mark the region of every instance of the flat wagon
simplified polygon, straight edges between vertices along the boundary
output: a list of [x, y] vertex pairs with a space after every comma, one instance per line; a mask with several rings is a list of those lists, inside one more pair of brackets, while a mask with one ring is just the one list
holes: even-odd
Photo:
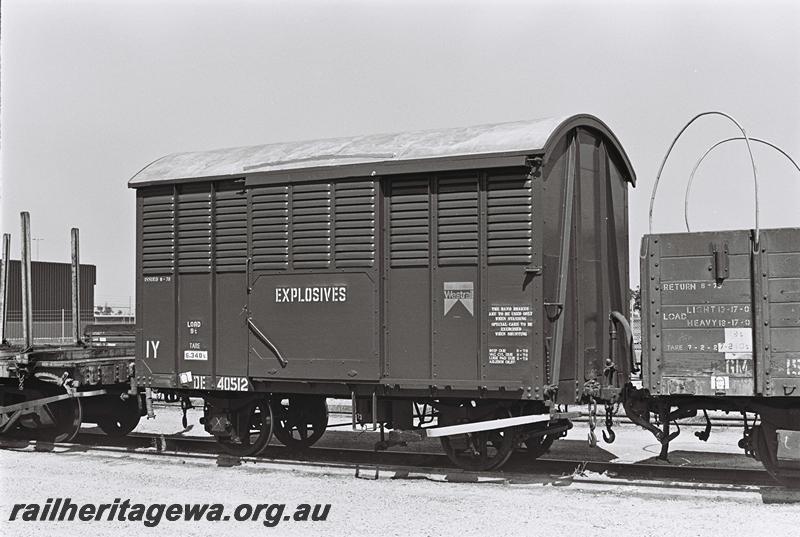
[[[20, 283], [13, 286], [22, 308], [21, 324], [22, 339], [15, 342], [7, 330], [7, 322], [11, 284], [9, 280], [10, 234], [4, 234], [0, 270], [0, 437], [64, 442], [74, 439], [84, 422], [96, 423], [107, 435], [123, 436], [134, 430], [145, 410], [143, 398], [131, 381], [134, 374], [134, 345], [123, 340], [108, 342], [103, 327], [95, 326], [92, 332], [98, 340], [93, 342], [81, 332], [81, 298], [86, 296], [81, 290], [81, 266], [79, 262], [79, 240], [77, 227], [72, 230], [71, 303], [71, 334], [58, 343], [37, 341], [34, 335], [35, 304], [32, 298], [35, 281], [31, 276], [29, 213], [22, 212], [22, 221], [20, 270], [15, 271]], [[41, 297], [44, 302], [51, 297]]]
[[627, 188], [635, 183], [635, 173], [618, 140], [604, 123], [588, 114], [569, 117], [452, 129], [288, 143], [169, 155], [149, 164], [128, 182], [137, 193], [137, 383], [147, 388], [205, 399], [204, 427], [232, 454], [255, 453], [265, 445], [272, 430], [283, 443], [307, 446], [319, 437], [327, 421], [325, 397], [353, 398], [354, 420], [404, 430], [438, 421], [425, 434], [442, 437], [446, 453], [463, 468], [497, 468], [521, 442], [537, 455], [569, 427], [568, 414], [557, 412], [559, 405], [617, 400], [632, 368], [627, 340], [615, 336], [628, 314], [628, 243]]

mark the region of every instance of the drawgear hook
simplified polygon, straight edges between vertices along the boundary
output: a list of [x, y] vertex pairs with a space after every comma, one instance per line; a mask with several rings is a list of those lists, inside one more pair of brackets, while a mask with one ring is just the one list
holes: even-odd
[[[616, 436], [612, 428], [613, 424], [613, 413], [614, 415], [613, 405], [608, 402], [605, 406], [605, 426], [606, 430], [602, 431], [602, 436], [605, 442], [609, 444], [614, 443]], [[605, 434], [607, 430], [608, 434]]]

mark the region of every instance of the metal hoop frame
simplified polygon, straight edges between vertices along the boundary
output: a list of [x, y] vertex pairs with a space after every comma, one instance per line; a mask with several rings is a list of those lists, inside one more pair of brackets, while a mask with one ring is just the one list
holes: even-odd
[[730, 121], [740, 130], [747, 145], [749, 155], [752, 167], [754, 183], [755, 225], [754, 248], [759, 244], [759, 236], [760, 232], [759, 223], [759, 214], [758, 185], [757, 172], [755, 163], [749, 138], [745, 130], [738, 121], [728, 114], [718, 111], [707, 111], [696, 115], [688, 122], [683, 127], [673, 139], [662, 161], [657, 174], [651, 195], [649, 211], [649, 234], [652, 234], [653, 214], [654, 205], [660, 178], [668, 158], [681, 135], [688, 129], [688, 127], [701, 117], [712, 115], [717, 115], [726, 118]]
[[[743, 137], [732, 137], [717, 142], [713, 145], [699, 158], [691, 172], [685, 193], [684, 208], [684, 218], [687, 232], [691, 232], [689, 221], [689, 198], [695, 175], [700, 165], [711, 152], [719, 146], [729, 142], [745, 140]], [[800, 166], [791, 156], [778, 146], [772, 143], [752, 136], [749, 141], [763, 144], [774, 149], [783, 155], [793, 164], [796, 169], [800, 172]]]

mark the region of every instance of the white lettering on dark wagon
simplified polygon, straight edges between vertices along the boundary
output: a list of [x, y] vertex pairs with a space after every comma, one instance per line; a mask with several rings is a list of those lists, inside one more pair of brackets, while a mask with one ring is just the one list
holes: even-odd
[[142, 280], [146, 283], [156, 283], [171, 282], [172, 278], [171, 276], [144, 276]]
[[184, 360], [191, 360], [208, 361], [208, 352], [205, 350], [184, 350]]
[[525, 305], [491, 305], [488, 314], [490, 326], [494, 336], [500, 337], [517, 336], [528, 336], [532, 325], [533, 314], [531, 306]]
[[347, 298], [347, 286], [316, 286], [312, 287], [275, 287], [275, 303], [310, 303], [333, 302], [346, 302]]
[[720, 289], [722, 285], [715, 282], [699, 281], [682, 281], [678, 282], [661, 282], [661, 290], [665, 292], [680, 291], [693, 291], [705, 289]]
[[160, 340], [146, 340], [146, 358], [150, 358], [157, 359], [158, 355], [158, 349], [160, 345]]
[[490, 347], [488, 350], [488, 358], [489, 364], [500, 365], [511, 365], [519, 362], [528, 361], [528, 348], [516, 348], [512, 349], [502, 348], [494, 348]]
[[749, 304], [703, 304], [699, 305], [675, 306], [663, 306], [660, 316], [665, 328], [685, 327], [694, 328], [747, 328], [751, 325]]

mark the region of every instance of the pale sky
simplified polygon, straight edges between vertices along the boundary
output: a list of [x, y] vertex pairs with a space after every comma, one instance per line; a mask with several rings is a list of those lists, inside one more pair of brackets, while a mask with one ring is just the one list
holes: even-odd
[[[82, 261], [98, 265], [97, 302], [123, 306], [134, 293], [134, 192], [125, 187], [128, 179], [148, 163], [167, 153], [295, 140], [468, 125], [588, 112], [597, 115], [615, 131], [635, 167], [640, 184], [630, 194], [632, 287], [638, 282], [638, 246], [647, 228], [648, 203], [657, 168], [673, 136], [693, 114], [715, 108], [737, 117], [751, 135], [770, 140], [800, 161], [800, 2], [416, 2], [94, 1], [3, 0], [0, 45], [2, 65], [1, 111], [2, 231], [14, 233], [12, 257], [19, 256], [19, 211], [30, 210], [42, 260], [69, 261], [69, 227], [81, 228]], [[712, 154], [697, 174], [692, 207], [696, 229], [752, 228], [752, 174], [743, 144], [728, 144]], [[720, 118], [698, 122], [682, 139], [663, 175], [656, 212], [655, 231], [682, 231], [684, 186], [695, 160], [715, 141], [738, 133]], [[761, 185], [761, 227], [800, 226], [800, 174], [781, 156], [762, 147], [754, 147]]]

